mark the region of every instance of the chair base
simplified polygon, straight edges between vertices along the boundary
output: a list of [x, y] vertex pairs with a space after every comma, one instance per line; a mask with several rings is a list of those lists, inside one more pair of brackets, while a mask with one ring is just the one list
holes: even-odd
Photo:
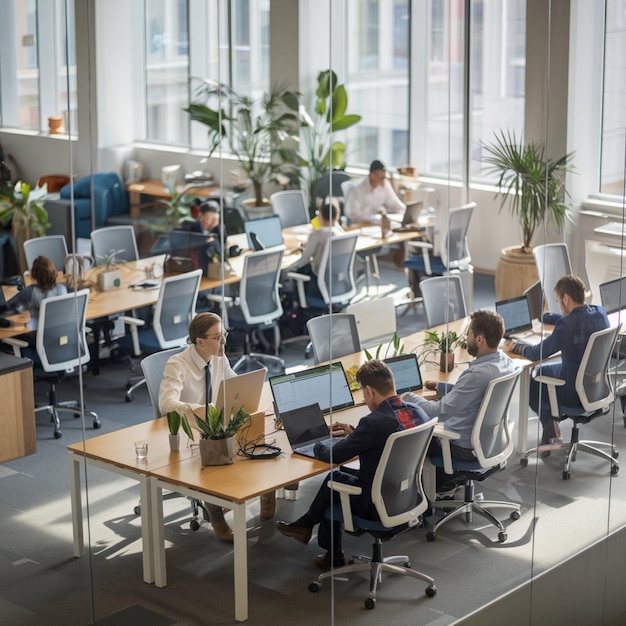
[[[181, 495], [175, 492], [169, 492], [163, 495], [163, 500], [167, 500], [184, 497], [189, 501], [192, 511], [192, 517], [189, 523], [189, 526], [192, 531], [197, 531], [201, 526], [204, 520], [209, 521], [209, 515], [204, 503], [200, 500]], [[134, 515], [141, 515], [141, 501], [134, 507]], [[200, 510], [202, 510], [203, 515], [200, 518]]]
[[125, 389], [125, 402], [132, 402], [134, 392], [140, 387], [146, 383], [145, 377], [141, 376], [142, 377], [136, 376], [138, 377], [132, 377], [127, 381]]
[[452, 509], [445, 514], [432, 528], [428, 533], [426, 537], [428, 541], [434, 541], [439, 528], [451, 520], [464, 515], [467, 523], [472, 522], [474, 513], [478, 514], [489, 522], [498, 529], [498, 538], [499, 542], [503, 542], [507, 540], [507, 535], [504, 525], [489, 509], [496, 508], [511, 509], [510, 518], [516, 520], [520, 518], [521, 514], [521, 507], [519, 504], [503, 501], [476, 501], [473, 481], [465, 484], [465, 495], [464, 500], [442, 500], [434, 503], [434, 508]]
[[[78, 402], [74, 401], [67, 401], [65, 402], [52, 403], [45, 405], [40, 405], [35, 408], [35, 414], [46, 411], [50, 416], [50, 421], [54, 422], [54, 438], [59, 439], [62, 435], [60, 419], [58, 413], [60, 411], [65, 411], [73, 414], [76, 419], [80, 417], [83, 413], [83, 409], [78, 406]], [[91, 416], [93, 420], [93, 429], [100, 429], [101, 423], [96, 413], [88, 410], [84, 410], [85, 415]]]
[[410, 567], [410, 561], [408, 555], [397, 555], [386, 557], [382, 557], [382, 541], [377, 537], [373, 546], [373, 558], [361, 555], [354, 555], [353, 558], [362, 562], [346, 565], [321, 574], [317, 579], [309, 584], [309, 590], [314, 593], [319, 591], [324, 580], [331, 577], [338, 577], [357, 572], [370, 572], [370, 591], [364, 605], [368, 609], [375, 609], [377, 589], [382, 580], [382, 572], [393, 573], [418, 579], [428, 584], [425, 592], [428, 597], [434, 597], [436, 593], [436, 587], [434, 583], [434, 579]]
[[251, 353], [242, 355], [232, 366], [232, 368], [237, 374], [252, 370], [247, 368], [252, 365], [252, 369], [259, 369], [255, 365], [260, 365], [267, 368], [269, 373], [272, 375], [285, 372], [285, 363], [280, 357], [261, 353]]
[[[577, 429], [572, 431], [573, 439], [569, 442], [550, 444], [543, 444], [526, 451], [520, 459], [520, 466], [526, 467], [530, 456], [544, 452], [549, 452], [561, 450], [566, 450], [567, 452], [562, 474], [564, 480], [568, 480], [571, 476], [570, 471], [570, 464], [576, 460], [578, 451], [588, 453], [603, 459], [608, 460], [611, 464], [611, 475], [617, 475], [619, 471], [619, 464], [617, 460], [619, 453], [613, 443], [585, 440], [581, 441], [574, 438], [578, 431]], [[610, 452], [599, 449], [603, 447], [607, 448]]]

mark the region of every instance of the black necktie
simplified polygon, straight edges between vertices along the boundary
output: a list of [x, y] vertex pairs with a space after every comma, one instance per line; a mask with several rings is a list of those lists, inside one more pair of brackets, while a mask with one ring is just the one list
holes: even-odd
[[211, 401], [212, 395], [212, 384], [211, 377], [210, 368], [209, 364], [205, 364], [205, 387], [206, 391], [205, 400], [205, 416], [208, 421], [208, 405]]

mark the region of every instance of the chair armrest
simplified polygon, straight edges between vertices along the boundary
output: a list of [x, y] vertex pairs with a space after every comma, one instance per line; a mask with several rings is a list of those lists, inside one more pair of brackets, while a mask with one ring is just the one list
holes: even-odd
[[328, 481], [327, 486], [331, 489], [339, 493], [342, 510], [344, 528], [348, 532], [353, 532], [354, 528], [351, 509], [350, 500], [350, 495], [360, 495], [362, 491], [361, 487], [333, 481]]
[[450, 440], [455, 440], [460, 438], [459, 434], [440, 428], [438, 428], [434, 431], [433, 436], [438, 438], [442, 449], [443, 466], [445, 474], [452, 474], [454, 470], [453, 470], [450, 445]]
[[302, 308], [308, 308], [306, 300], [306, 294], [304, 288], [304, 284], [312, 279], [312, 277], [308, 275], [301, 274], [296, 272], [287, 272], [287, 277], [292, 279], [296, 281], [296, 286], [298, 295], [299, 305]]
[[129, 316], [121, 316], [122, 321], [129, 326], [133, 347], [133, 352], [134, 356], [141, 356], [141, 351], [137, 327], [146, 325], [144, 320]]
[[429, 242], [421, 241], [409, 241], [408, 244], [409, 249], [417, 253], [421, 250], [423, 256], [425, 272], [427, 275], [431, 275], [432, 271], [430, 261], [430, 252], [433, 248], [433, 244]]
[[556, 387], [565, 385], [566, 381], [565, 380], [543, 375], [536, 375], [538, 376], [533, 376], [537, 382], [546, 385], [550, 404], [551, 415], [556, 419], [559, 415], [558, 402], [556, 392]]
[[14, 356], [21, 357], [21, 348], [27, 348], [29, 344], [26, 341], [14, 337], [2, 339], [2, 342], [12, 347]]

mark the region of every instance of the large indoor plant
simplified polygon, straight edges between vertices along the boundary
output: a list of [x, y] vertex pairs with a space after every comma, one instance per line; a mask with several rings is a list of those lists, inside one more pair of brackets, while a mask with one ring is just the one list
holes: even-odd
[[232, 463], [236, 450], [236, 435], [240, 428], [248, 424], [251, 416], [241, 407], [236, 413], [230, 415], [228, 419], [225, 418], [223, 409], [217, 409], [213, 404], [208, 404], [204, 416], [195, 415], [196, 427], [200, 434], [200, 452], [203, 466], [227, 464]]
[[[506, 206], [518, 220], [522, 231], [522, 245], [504, 249], [496, 273], [496, 293], [499, 298], [519, 295], [537, 279], [532, 250], [533, 237], [539, 227], [551, 220], [561, 231], [569, 213], [567, 202], [568, 196], [565, 184], [566, 174], [572, 171], [573, 152], [557, 158], [548, 157], [544, 146], [533, 142], [525, 143], [509, 130], [495, 134], [494, 141], [483, 145], [486, 154], [482, 161], [488, 165], [487, 172], [498, 175], [497, 192], [500, 197], [500, 211]], [[512, 272], [505, 271], [510, 266]]]
[[297, 178], [297, 165], [296, 156], [298, 123], [297, 110], [293, 109], [298, 97], [282, 83], [276, 84], [258, 100], [239, 94], [225, 84], [207, 79], [201, 81], [194, 92], [194, 100], [186, 110], [192, 120], [205, 124], [209, 139], [209, 157], [225, 138], [227, 142], [227, 149], [236, 159], [241, 169], [251, 182], [256, 206], [262, 206], [265, 201], [263, 195], [263, 183], [280, 174], [290, 178]]

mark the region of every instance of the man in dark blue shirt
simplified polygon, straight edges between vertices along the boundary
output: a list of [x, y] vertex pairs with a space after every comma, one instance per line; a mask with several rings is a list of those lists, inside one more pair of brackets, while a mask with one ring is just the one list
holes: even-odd
[[[609, 322], [605, 310], [600, 306], [584, 304], [586, 286], [578, 276], [569, 275], [560, 278], [554, 289], [562, 315], [552, 314], [543, 320], [555, 324], [553, 332], [538, 345], [526, 345], [521, 342], [508, 341], [504, 348], [532, 361], [541, 361], [561, 351], [560, 359], [539, 366], [541, 374], [552, 376], [565, 380], [565, 385], [556, 388], [559, 406], [580, 407], [581, 403], [575, 388], [576, 375], [590, 335], [595, 332], [609, 327]], [[547, 392], [544, 388], [540, 394], [540, 384], [532, 379], [530, 391], [529, 405], [539, 415], [543, 428], [541, 445], [549, 444], [551, 439], [557, 439], [560, 435], [558, 424], [552, 417]]]
[[[362, 493], [351, 501], [353, 513], [366, 519], [379, 520], [376, 509], [371, 500], [371, 491], [374, 475], [388, 437], [395, 432], [427, 422], [430, 418], [415, 404], [405, 402], [396, 394], [393, 374], [386, 364], [378, 360], [371, 360], [360, 367], [356, 377], [363, 391], [364, 400], [371, 412], [360, 420], [356, 428], [344, 423], [333, 423], [333, 431], [347, 433], [346, 437], [332, 446], [332, 463], [340, 464], [358, 456], [360, 461], [360, 470], [353, 472], [339, 469], [332, 472], [325, 478], [307, 513], [292, 523], [280, 521], [275, 524], [279, 532], [304, 544], [308, 544], [314, 525], [319, 524], [318, 545], [328, 552], [315, 558], [315, 564], [322, 569], [328, 569], [345, 564], [341, 538], [341, 523], [325, 519], [324, 514], [332, 500], [339, 506], [339, 494], [326, 486], [329, 480], [362, 487]], [[325, 441], [316, 443], [315, 454], [321, 461], [331, 462], [331, 446]]]

